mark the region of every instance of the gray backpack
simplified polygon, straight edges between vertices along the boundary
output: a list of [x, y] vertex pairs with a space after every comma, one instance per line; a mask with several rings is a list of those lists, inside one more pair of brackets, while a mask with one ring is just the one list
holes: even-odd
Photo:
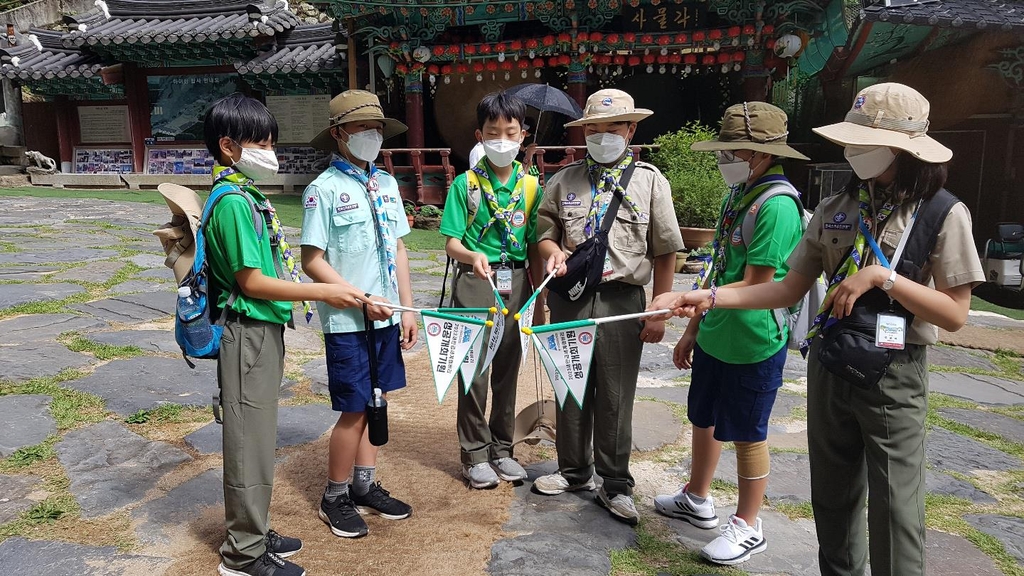
[[[826, 277], [823, 273], [816, 280], [809, 292], [794, 306], [772, 310], [780, 330], [785, 326], [789, 333], [787, 347], [792, 350], [799, 350], [802, 342], [806, 339], [818, 310], [825, 299], [828, 285]], [[798, 192], [789, 181], [778, 181], [757, 197], [745, 215], [741, 224], [743, 245], [748, 246], [749, 239], [753, 237], [758, 213], [765, 202], [778, 195], [784, 195], [792, 198], [801, 214], [801, 233], [806, 232], [812, 213], [804, 209]]]

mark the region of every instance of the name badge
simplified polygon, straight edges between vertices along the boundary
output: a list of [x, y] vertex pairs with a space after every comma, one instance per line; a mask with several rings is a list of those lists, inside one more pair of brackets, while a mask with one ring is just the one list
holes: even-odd
[[501, 266], [496, 269], [496, 286], [500, 294], [511, 294], [512, 290], [512, 269], [504, 266]]
[[608, 277], [613, 273], [611, 259], [610, 254], [606, 253], [603, 270], [602, 273], [602, 277]]
[[905, 348], [906, 326], [906, 319], [900, 315], [882, 313], [877, 316], [876, 335], [876, 346], [882, 348], [898, 350], [902, 350]]

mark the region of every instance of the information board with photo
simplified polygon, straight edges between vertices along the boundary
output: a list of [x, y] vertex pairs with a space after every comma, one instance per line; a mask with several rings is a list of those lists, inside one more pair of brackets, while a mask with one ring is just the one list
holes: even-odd
[[286, 144], [308, 144], [327, 124], [329, 116], [329, 106], [330, 96], [326, 94], [314, 95], [266, 96], [267, 109], [275, 116], [279, 126], [279, 135], [278, 142]]
[[127, 105], [81, 105], [77, 107], [79, 119], [80, 133], [80, 139], [82, 143], [130, 143], [129, 117]]
[[276, 151], [280, 165], [279, 174], [316, 174], [326, 169], [330, 161], [330, 153], [320, 151], [308, 146], [277, 146]]
[[156, 141], [203, 141], [203, 117], [208, 106], [220, 98], [239, 91], [239, 78], [237, 74], [208, 74], [201, 75], [148, 76], [147, 81], [151, 111], [151, 119], [152, 134]]
[[85, 174], [120, 173], [131, 173], [133, 165], [131, 148], [104, 148], [76, 147], [74, 151], [74, 172]]
[[149, 174], [172, 174], [176, 175], [211, 174], [215, 161], [206, 148], [182, 148], [160, 147], [148, 147], [146, 171]]

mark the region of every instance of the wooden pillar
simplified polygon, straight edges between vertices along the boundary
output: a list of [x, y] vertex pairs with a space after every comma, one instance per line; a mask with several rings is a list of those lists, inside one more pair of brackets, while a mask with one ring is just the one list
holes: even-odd
[[74, 150], [78, 137], [77, 107], [65, 96], [56, 96], [55, 101], [55, 106], [57, 125], [57, 133], [59, 149], [59, 155], [58, 162], [61, 172], [73, 172]]
[[22, 146], [25, 144], [23, 120], [23, 109], [22, 90], [20, 86], [15, 84], [12, 79], [4, 78], [2, 82], [3, 97], [7, 119], [7, 124], [15, 130], [16, 139], [12, 144], [16, 146]]
[[[581, 108], [585, 107], [587, 96], [587, 73], [585, 68], [581, 63], [574, 61], [569, 67], [567, 87], [568, 94], [578, 103]], [[585, 139], [583, 127], [573, 127], [568, 129], [568, 143], [572, 146], [585, 146]]]
[[129, 127], [133, 159], [133, 173], [144, 173], [146, 164], [146, 140], [152, 136], [151, 128], [150, 107], [146, 74], [135, 63], [123, 63], [123, 72], [125, 91], [129, 115]]
[[422, 76], [418, 74], [405, 75], [405, 98], [406, 122], [409, 127], [407, 135], [407, 148], [420, 148], [424, 147], [425, 138], [424, 131], [423, 91]]
[[358, 56], [356, 50], [356, 45], [354, 35], [355, 28], [353, 19], [348, 19], [346, 22], [347, 38], [348, 36], [347, 47], [348, 75], [348, 89], [353, 90], [360, 89], [358, 80], [357, 65]]

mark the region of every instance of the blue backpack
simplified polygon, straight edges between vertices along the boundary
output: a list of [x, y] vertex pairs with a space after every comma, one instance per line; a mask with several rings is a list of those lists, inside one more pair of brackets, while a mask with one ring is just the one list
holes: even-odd
[[205, 249], [205, 229], [216, 205], [227, 195], [241, 195], [247, 200], [252, 211], [253, 225], [258, 238], [262, 239], [264, 223], [267, 217], [255, 203], [251, 196], [236, 185], [228, 183], [216, 184], [205, 204], [196, 237], [195, 259], [191, 270], [179, 283], [175, 317], [175, 340], [181, 348], [183, 357], [192, 369], [196, 366], [190, 359], [214, 359], [218, 357], [221, 338], [228, 311], [238, 296], [240, 290], [236, 283], [232, 288], [228, 299], [217, 320], [211, 323], [211, 307], [216, 306], [217, 294], [210, 294], [209, 266]]

